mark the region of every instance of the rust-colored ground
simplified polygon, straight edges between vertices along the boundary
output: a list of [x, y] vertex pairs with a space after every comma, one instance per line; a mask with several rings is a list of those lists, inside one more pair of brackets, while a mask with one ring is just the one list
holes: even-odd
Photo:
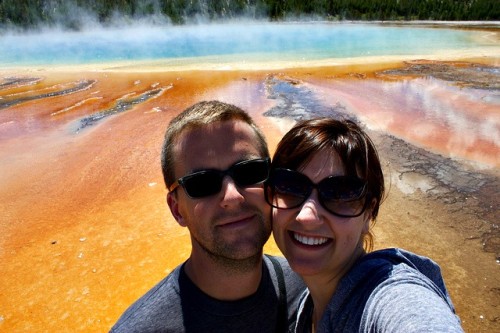
[[[3, 70], [0, 77], [35, 77], [43, 80], [31, 85], [18, 84], [0, 89], [0, 102], [38, 95], [76, 85], [83, 80], [96, 80], [87, 89], [60, 96], [29, 100], [0, 109], [0, 332], [106, 332], [129, 305], [188, 257], [190, 249], [188, 234], [170, 216], [165, 201], [159, 158], [163, 134], [169, 120], [186, 107], [200, 100], [217, 99], [236, 104], [249, 111], [265, 132], [272, 151], [282, 135], [292, 124], [291, 120], [266, 117], [262, 114], [276, 104], [276, 99], [268, 98], [267, 83], [270, 75], [313, 91], [327, 103], [340, 103], [360, 118], [372, 131], [376, 142], [381, 145], [381, 155], [392, 186], [376, 226], [376, 247], [399, 246], [431, 257], [440, 264], [453, 300], [467, 332], [500, 332], [500, 267], [495, 260], [496, 252], [484, 252], [482, 233], [488, 231], [487, 222], [497, 210], [483, 212], [485, 216], [478, 216], [476, 211], [464, 211], [433, 196], [425, 184], [434, 183], [428, 174], [407, 172], [394, 138], [384, 134], [391, 134], [435, 153], [448, 152], [458, 159], [472, 159], [481, 166], [468, 169], [471, 175], [477, 170], [498, 183], [499, 146], [480, 138], [472, 143], [477, 149], [454, 149], [457, 135], [444, 126], [439, 133], [419, 140], [418, 133], [405, 136], [411, 129], [408, 125], [418, 123], [421, 128], [440, 126], [403, 113], [405, 94], [432, 94], [432, 101], [463, 96], [442, 82], [414, 81], [423, 87], [419, 91], [392, 88], [393, 82], [406, 82], [410, 77], [395, 78], [381, 77], [373, 72], [404, 66], [395, 63], [375, 66], [350, 66], [280, 71], [241, 71], [117, 72], [109, 71]], [[82, 119], [94, 113], [113, 109], [119, 99], [130, 102], [130, 110], [109, 116], [86, 127], [82, 127]], [[498, 132], [498, 104], [492, 106], [463, 97], [473, 107], [481, 107], [482, 116], [491, 113], [492, 128]], [[131, 102], [136, 97], [149, 91], [154, 96], [144, 101]], [[271, 239], [265, 252], [280, 253]], [[378, 95], [377, 104], [370, 103], [366, 96]]]

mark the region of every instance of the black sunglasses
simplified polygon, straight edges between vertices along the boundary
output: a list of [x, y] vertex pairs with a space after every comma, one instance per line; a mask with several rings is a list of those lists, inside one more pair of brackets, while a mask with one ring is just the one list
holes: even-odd
[[331, 176], [323, 179], [318, 184], [314, 184], [308, 177], [299, 172], [292, 170], [280, 168], [275, 168], [271, 173], [266, 185], [265, 193], [267, 202], [273, 207], [280, 209], [292, 209], [301, 206], [311, 194], [313, 189], [317, 189], [319, 196], [319, 202], [326, 210], [334, 215], [341, 217], [356, 217], [361, 215], [365, 210], [369, 203], [366, 182], [356, 177], [348, 176]]
[[201, 198], [213, 195], [219, 193], [222, 187], [223, 179], [228, 174], [239, 187], [246, 187], [266, 181], [269, 175], [270, 158], [264, 158], [258, 159], [247, 160], [235, 163], [226, 170], [220, 170], [210, 169], [198, 171], [180, 178], [171, 185], [167, 190], [174, 191], [178, 186], [182, 186], [185, 190], [188, 196], [192, 198]]

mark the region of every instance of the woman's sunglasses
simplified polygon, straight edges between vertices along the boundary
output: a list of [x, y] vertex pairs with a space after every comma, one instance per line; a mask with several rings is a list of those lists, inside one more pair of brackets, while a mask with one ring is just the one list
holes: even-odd
[[182, 186], [186, 192], [188, 196], [195, 199], [210, 196], [219, 193], [222, 188], [223, 179], [227, 174], [231, 177], [237, 186], [242, 187], [246, 187], [258, 184], [266, 181], [269, 175], [270, 158], [264, 158], [262, 159], [255, 159], [242, 161], [234, 164], [226, 170], [221, 170], [209, 169], [198, 171], [180, 178], [169, 187], [169, 191], [174, 191], [178, 186]]
[[275, 168], [272, 172], [265, 186], [266, 201], [273, 207], [280, 209], [291, 209], [296, 208], [302, 205], [312, 193], [313, 189], [317, 189], [320, 204], [329, 212], [340, 217], [356, 217], [361, 215], [365, 210], [369, 203], [366, 182], [356, 177], [348, 176], [331, 176], [323, 179], [319, 183], [315, 184], [306, 176], [299, 172], [292, 170], [280, 168]]

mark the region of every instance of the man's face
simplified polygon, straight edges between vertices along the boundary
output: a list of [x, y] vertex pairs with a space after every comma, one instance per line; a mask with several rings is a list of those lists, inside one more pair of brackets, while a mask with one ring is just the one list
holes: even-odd
[[[185, 189], [181, 186], [168, 195], [168, 203], [172, 213], [180, 225], [189, 227], [193, 248], [193, 256], [199, 251], [204, 252], [221, 259], [245, 259], [261, 254], [263, 246], [271, 234], [270, 215], [270, 208], [264, 200], [262, 183], [243, 188], [236, 185], [232, 178], [226, 175], [223, 180], [221, 192], [202, 198], [191, 198], [186, 194]], [[205, 127], [186, 131], [177, 139], [174, 153], [176, 157], [175, 166], [175, 174], [177, 178], [205, 169], [226, 170], [235, 163], [246, 160], [264, 157], [259, 154], [256, 135], [249, 125], [240, 121], [225, 121], [215, 123]]]

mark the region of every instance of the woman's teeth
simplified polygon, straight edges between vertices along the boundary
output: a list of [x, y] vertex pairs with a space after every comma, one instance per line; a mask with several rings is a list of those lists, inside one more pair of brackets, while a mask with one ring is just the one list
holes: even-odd
[[320, 237], [309, 237], [305, 236], [295, 233], [293, 233], [293, 235], [294, 239], [303, 244], [308, 245], [320, 245], [326, 243], [328, 240], [328, 238]]

